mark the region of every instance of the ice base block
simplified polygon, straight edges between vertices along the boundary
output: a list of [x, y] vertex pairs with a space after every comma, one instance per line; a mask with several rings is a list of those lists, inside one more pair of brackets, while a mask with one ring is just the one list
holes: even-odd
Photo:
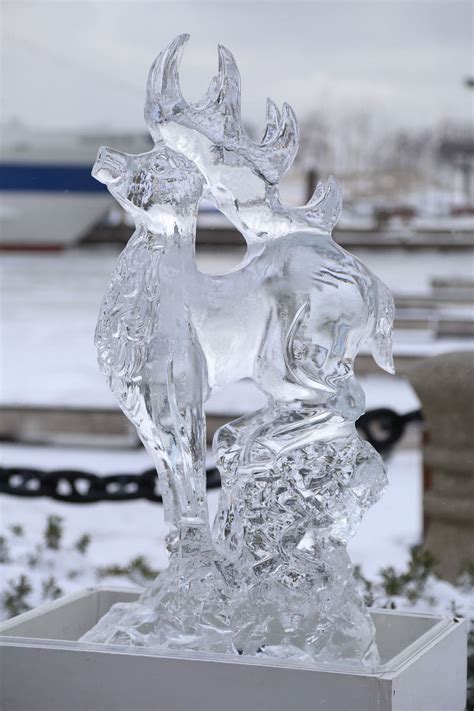
[[383, 610], [372, 610], [382, 664], [374, 671], [362, 671], [346, 665], [308, 665], [250, 657], [163, 651], [112, 645], [87, 644], [76, 641], [115, 603], [135, 600], [138, 591], [108, 587], [90, 589], [64, 597], [3, 623], [0, 627], [2, 687], [0, 708], [6, 711], [221, 711], [461, 711], [465, 708], [467, 623], [461, 619]]

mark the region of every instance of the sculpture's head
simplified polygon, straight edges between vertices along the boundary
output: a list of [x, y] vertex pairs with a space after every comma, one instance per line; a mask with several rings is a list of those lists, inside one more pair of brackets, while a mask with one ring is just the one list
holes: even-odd
[[292, 164], [298, 150], [299, 134], [296, 118], [290, 106], [284, 104], [281, 114], [272, 100], [267, 99], [267, 122], [262, 141], [257, 143], [250, 138], [242, 125], [240, 106], [240, 75], [232, 54], [223, 46], [218, 46], [219, 72], [211, 81], [206, 95], [196, 103], [187, 103], [181, 93], [178, 70], [183, 48], [189, 36], [181, 34], [161, 53], [152, 66], [148, 80], [145, 119], [154, 139], [164, 141], [167, 145], [185, 155], [198, 166], [206, 180], [206, 194], [237, 227], [248, 241], [259, 241], [305, 229], [329, 235], [340, 214], [341, 196], [336, 181], [330, 177], [327, 184], [319, 183], [312, 199], [304, 207], [290, 208], [283, 206], [279, 197], [279, 182]]
[[175, 152], [161, 143], [149, 152], [137, 155], [127, 154], [105, 147], [100, 148], [92, 172], [93, 177], [107, 185], [108, 190], [124, 209], [132, 215], [136, 223], [145, 223], [150, 229], [172, 231], [177, 220], [181, 223], [194, 217], [203, 189], [203, 177], [191, 161], [181, 154]]

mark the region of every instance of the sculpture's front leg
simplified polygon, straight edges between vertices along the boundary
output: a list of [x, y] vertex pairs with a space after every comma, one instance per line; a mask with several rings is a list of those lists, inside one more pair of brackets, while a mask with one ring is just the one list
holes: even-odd
[[[100, 364], [123, 411], [135, 426], [156, 467], [168, 526], [169, 567], [135, 604], [115, 605], [84, 638], [88, 641], [189, 648], [213, 647], [226, 652], [234, 652], [226, 610], [227, 602], [223, 569], [226, 563], [215, 551], [210, 534], [207, 505], [205, 463], [206, 449], [204, 403], [209, 391], [206, 362], [194, 327], [192, 308], [200, 289], [194, 257], [194, 246], [197, 206], [202, 193], [202, 177], [195, 167], [181, 156], [159, 144], [152, 152], [138, 156], [131, 156], [104, 149], [100, 150], [94, 173], [137, 221], [137, 229], [120, 258], [104, 300], [96, 333]], [[176, 216], [170, 216], [170, 203], [174, 206]]]

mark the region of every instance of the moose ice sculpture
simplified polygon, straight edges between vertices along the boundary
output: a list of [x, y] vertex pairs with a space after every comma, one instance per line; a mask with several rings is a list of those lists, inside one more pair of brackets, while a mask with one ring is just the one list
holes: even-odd
[[[178, 77], [179, 56], [188, 37], [182, 34], [158, 57], [149, 75], [145, 116], [156, 146], [147, 154], [132, 156], [101, 148], [93, 173], [135, 219], [137, 229], [121, 256], [102, 306], [96, 333], [99, 362], [122, 409], [135, 426], [157, 469], [169, 531], [169, 566], [135, 604], [116, 604], [83, 639], [87, 641], [277, 657], [311, 661], [343, 661], [370, 666], [377, 661], [374, 627], [357, 590], [346, 546], [365, 512], [380, 496], [387, 481], [379, 455], [357, 435], [354, 424], [364, 410], [364, 394], [353, 373], [354, 360], [363, 343], [368, 343], [379, 366], [392, 373], [391, 342], [394, 303], [388, 290], [363, 264], [332, 241], [331, 232], [342, 208], [339, 189], [333, 178], [319, 185], [306, 207], [286, 208], [279, 198], [278, 182], [291, 165], [298, 147], [298, 127], [292, 110], [285, 104], [281, 114], [271, 100], [267, 101], [267, 126], [261, 143], [254, 143], [243, 130], [240, 115], [240, 76], [231, 52], [219, 46], [219, 71], [202, 101], [191, 105], [182, 98]], [[211, 529], [205, 494], [205, 421], [203, 405], [213, 388], [250, 377], [267, 396], [267, 406], [219, 429], [213, 447], [222, 480], [219, 510]], [[243, 233], [249, 249], [240, 267], [219, 277], [199, 273], [193, 255], [198, 204], [205, 194]]]

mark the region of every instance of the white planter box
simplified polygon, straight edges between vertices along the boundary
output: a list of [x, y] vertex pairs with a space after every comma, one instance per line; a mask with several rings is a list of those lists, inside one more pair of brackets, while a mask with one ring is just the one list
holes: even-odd
[[86, 644], [75, 641], [86, 631], [116, 602], [134, 600], [138, 592], [115, 588], [94, 588], [58, 600], [6, 622], [0, 626], [2, 677], [2, 711], [262, 711], [463, 711], [465, 704], [467, 623], [463, 621], [427, 615], [382, 611], [373, 612], [382, 664], [374, 673], [362, 672], [346, 666], [309, 666], [225, 655], [163, 652], [126, 647]]

